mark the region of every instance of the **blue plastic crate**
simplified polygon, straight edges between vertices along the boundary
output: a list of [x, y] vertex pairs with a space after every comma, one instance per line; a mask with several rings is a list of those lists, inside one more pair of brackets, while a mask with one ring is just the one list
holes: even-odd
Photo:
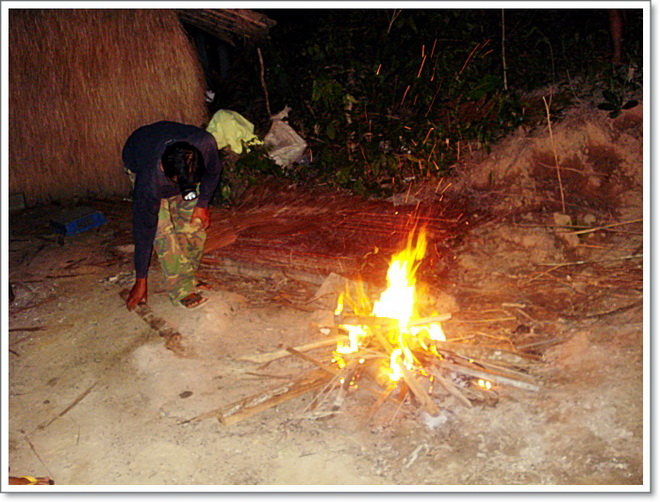
[[66, 235], [74, 235], [100, 226], [108, 222], [102, 213], [91, 208], [85, 207], [78, 207], [73, 209], [63, 211], [57, 218], [50, 220], [50, 224], [55, 232]]

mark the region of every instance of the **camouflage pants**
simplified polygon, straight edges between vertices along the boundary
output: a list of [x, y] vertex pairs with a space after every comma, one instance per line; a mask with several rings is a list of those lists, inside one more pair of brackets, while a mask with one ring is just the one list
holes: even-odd
[[199, 267], [202, 258], [206, 236], [206, 232], [202, 227], [199, 219], [190, 224], [190, 218], [198, 200], [184, 201], [181, 196], [176, 196], [165, 199], [161, 199], [156, 236], [154, 240], [154, 248], [158, 256], [164, 276], [164, 284], [172, 302], [176, 303], [193, 291], [196, 285], [195, 274]]

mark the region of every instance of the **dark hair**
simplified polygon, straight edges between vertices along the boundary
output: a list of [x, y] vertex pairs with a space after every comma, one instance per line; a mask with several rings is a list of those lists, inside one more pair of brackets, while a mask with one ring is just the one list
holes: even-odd
[[202, 176], [205, 167], [203, 158], [200, 151], [194, 146], [186, 142], [175, 142], [166, 148], [161, 158], [164, 173], [168, 178], [180, 180], [184, 179], [191, 183], [198, 183]]
[[161, 158], [164, 173], [169, 178], [177, 183], [182, 196], [184, 200], [189, 201], [193, 200], [197, 198], [197, 185], [201, 179], [205, 168], [204, 161], [200, 151], [191, 144], [184, 142], [176, 142], [166, 148]]

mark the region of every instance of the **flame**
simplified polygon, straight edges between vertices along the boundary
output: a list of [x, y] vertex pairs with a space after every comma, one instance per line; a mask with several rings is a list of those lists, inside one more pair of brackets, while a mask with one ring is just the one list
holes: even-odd
[[348, 333], [349, 341], [348, 345], [344, 344], [342, 341], [338, 341], [337, 352], [341, 354], [348, 354], [353, 353], [358, 351], [362, 340], [367, 334], [365, 327], [360, 325], [344, 325], [344, 327]]
[[389, 376], [390, 380], [397, 381], [401, 379], [402, 375], [402, 371], [400, 365], [398, 361], [403, 352], [401, 348], [396, 348], [392, 353], [390, 357], [390, 370], [391, 372]]
[[[387, 274], [387, 288], [383, 291], [371, 310], [371, 315], [383, 318], [397, 319], [398, 329], [390, 332], [389, 341], [393, 347], [389, 359], [389, 366], [386, 370], [391, 381], [396, 382], [402, 378], [402, 365], [411, 370], [417, 361], [412, 350], [420, 347], [438, 356], [434, 346], [429, 346], [428, 341], [446, 341], [445, 336], [439, 323], [435, 322], [419, 326], [411, 326], [412, 322], [419, 318], [416, 282], [415, 274], [425, 254], [427, 245], [426, 233], [422, 228], [415, 239], [415, 231], [409, 234], [406, 248], [392, 257]], [[339, 342], [335, 354], [335, 360], [342, 368], [345, 364], [341, 355], [357, 352], [362, 342], [370, 335], [369, 326], [343, 324], [340, 326], [348, 332], [348, 344]], [[335, 315], [339, 315], [343, 312], [345, 299], [343, 293], [339, 298]]]

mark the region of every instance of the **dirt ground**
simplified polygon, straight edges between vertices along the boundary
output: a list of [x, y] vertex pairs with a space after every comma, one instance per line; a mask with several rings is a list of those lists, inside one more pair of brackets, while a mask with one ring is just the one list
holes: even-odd
[[[509, 489], [648, 490], [648, 410], [644, 402], [646, 356], [643, 307], [641, 118], [626, 115], [618, 122], [581, 113], [555, 132], [556, 141], [579, 153], [572, 157], [558, 153], [574, 169], [593, 169], [587, 181], [564, 179], [566, 210], [547, 205], [526, 210], [557, 186], [554, 170], [545, 179], [532, 172], [548, 160], [547, 134], [531, 133], [507, 140], [486, 159], [458, 170], [455, 189], [488, 192], [490, 209], [505, 216], [475, 229], [455, 250], [455, 265], [445, 273], [443, 305], [453, 318], [442, 325], [448, 338], [488, 346], [504, 342], [533, 361], [528, 370], [540, 387], [535, 391], [499, 384], [491, 399], [468, 407], [449, 395], [438, 401], [442, 412], [433, 418], [408, 398], [401, 403], [385, 402], [368, 424], [363, 420], [377, 399], [367, 391], [351, 392], [335, 416], [321, 418], [310, 412], [311, 392], [227, 426], [212, 417], [186, 422], [312, 368], [308, 362], [290, 355], [264, 367], [240, 358], [325, 339], [320, 327], [333, 311], [312, 300], [320, 284], [297, 279], [282, 270], [201, 268], [212, 287], [207, 305], [191, 312], [172, 305], [163, 291], [157, 264], [151, 264], [149, 305], [154, 314], [182, 334], [188, 357], [180, 357], [164, 347], [164, 340], [134, 312], [128, 312], [119, 294], [132, 284], [129, 221], [113, 220], [98, 228], [68, 238], [54, 234], [47, 223], [59, 206], [31, 208], [10, 214], [9, 276], [16, 299], [8, 304], [8, 329], [3, 352], [8, 361], [8, 458], [11, 475], [52, 476], [56, 484], [39, 490], [67, 489], [67, 485], [89, 485], [91, 491], [142, 489], [146, 486], [203, 486], [214, 492], [238, 489], [389, 490]], [[569, 214], [587, 233], [567, 234], [560, 214]], [[318, 349], [309, 353], [327, 362], [331, 350]], [[587, 145], [566, 144], [583, 134]], [[128, 210], [131, 202], [118, 200], [111, 203]], [[288, 307], [277, 298], [296, 298]]]

